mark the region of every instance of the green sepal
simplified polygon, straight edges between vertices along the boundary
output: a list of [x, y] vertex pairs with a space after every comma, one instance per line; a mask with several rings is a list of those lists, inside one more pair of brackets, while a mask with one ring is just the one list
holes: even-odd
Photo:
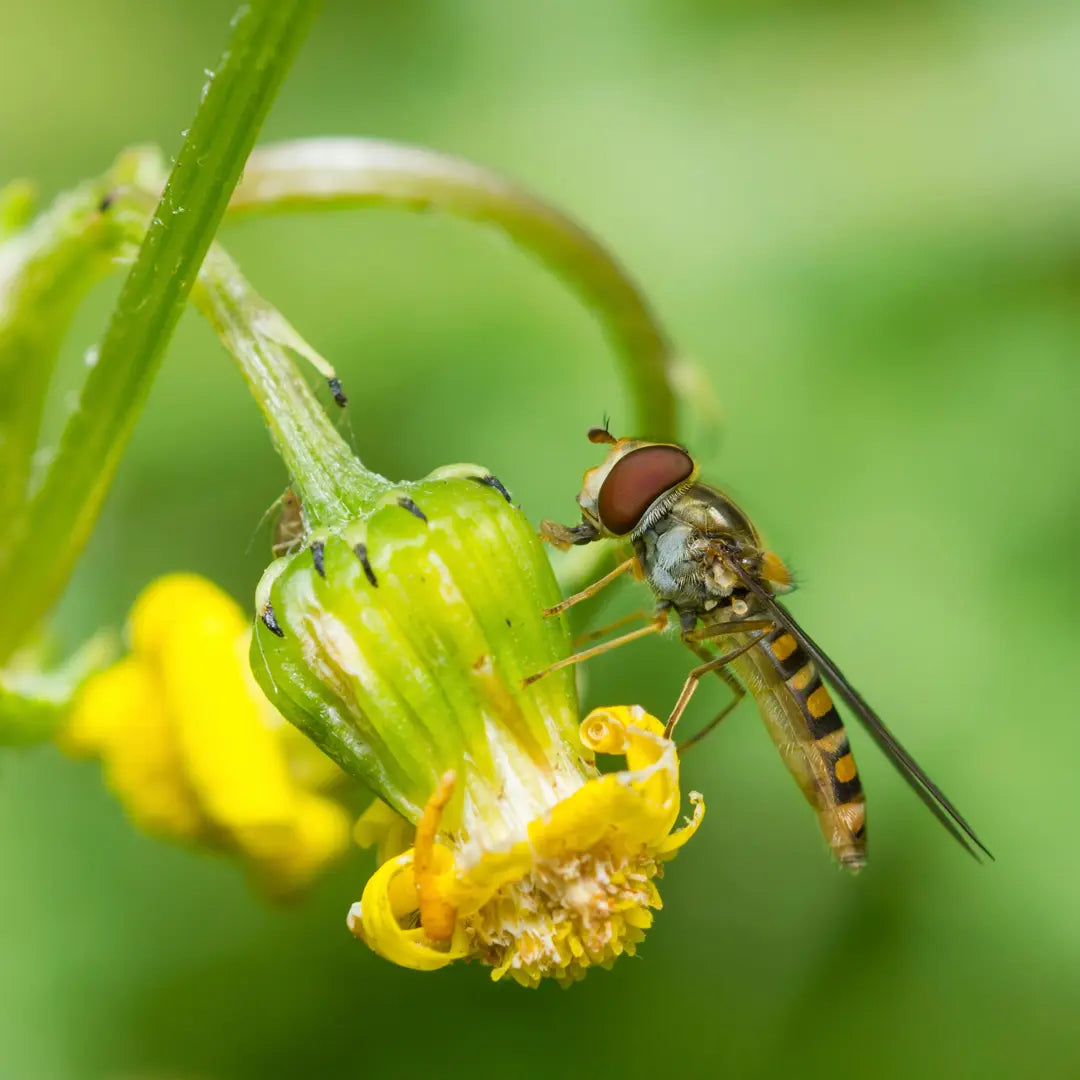
[[407, 818], [415, 822], [440, 776], [450, 768], [465, 778], [447, 815], [451, 827], [465, 800], [480, 817], [496, 812], [503, 782], [510, 773], [526, 784], [544, 785], [558, 770], [580, 770], [593, 756], [579, 742], [576, 691], [572, 672], [564, 668], [526, 687], [523, 680], [570, 653], [565, 618], [545, 619], [542, 610], [560, 601], [560, 592], [542, 546], [527, 518], [507, 500], [487, 469], [460, 465], [438, 470], [421, 482], [401, 484], [382, 496], [365, 516], [335, 531], [310, 533], [303, 550], [272, 563], [259, 586], [251, 658], [256, 678], [274, 705], [346, 771], [366, 783]]
[[59, 666], [48, 668], [43, 665], [37, 650], [28, 650], [15, 656], [9, 665], [0, 671], [0, 746], [26, 746], [49, 741], [64, 724], [75, 696], [88, 678], [108, 665], [116, 657], [119, 642], [112, 633], [102, 632], [91, 639]]

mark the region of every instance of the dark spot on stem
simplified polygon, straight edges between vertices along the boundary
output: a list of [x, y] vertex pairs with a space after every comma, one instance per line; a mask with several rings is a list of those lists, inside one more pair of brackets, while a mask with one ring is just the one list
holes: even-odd
[[508, 503], [512, 503], [512, 498], [510, 494], [498, 478], [493, 475], [473, 477], [476, 482], [492, 488], [500, 493]]
[[98, 211], [101, 213], [106, 213], [114, 203], [116, 197], [114, 192], [109, 192], [102, 197], [98, 205]]
[[319, 575], [325, 579], [324, 556], [324, 541], [314, 541], [311, 546], [311, 550], [313, 558], [314, 566]]
[[261, 614], [261, 619], [269, 631], [280, 638], [284, 638], [284, 631], [278, 623], [271, 603], [267, 603]]
[[428, 520], [426, 516], [423, 512], [412, 500], [407, 497], [401, 497], [398, 501], [399, 505], [408, 511], [426, 524]]
[[374, 587], [378, 587], [376, 576], [370, 563], [368, 557], [367, 548], [365, 544], [361, 542], [356, 544], [353, 550], [356, 556], [360, 561], [365, 574], [370, 584]]

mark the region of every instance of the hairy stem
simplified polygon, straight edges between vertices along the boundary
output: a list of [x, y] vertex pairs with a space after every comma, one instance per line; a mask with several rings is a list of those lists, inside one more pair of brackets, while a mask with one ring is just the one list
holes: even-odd
[[298, 370], [289, 352], [311, 356], [310, 349], [280, 314], [256, 293], [221, 247], [214, 244], [204, 263], [191, 299], [211, 323], [240, 368], [270, 430], [274, 445], [288, 470], [309, 528], [334, 527], [360, 515], [381, 489], [391, 487], [389, 482], [365, 469], [332, 424], [322, 406]]

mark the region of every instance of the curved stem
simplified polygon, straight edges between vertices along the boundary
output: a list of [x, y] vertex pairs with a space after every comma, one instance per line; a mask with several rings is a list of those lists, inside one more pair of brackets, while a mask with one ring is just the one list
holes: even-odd
[[526, 250], [536, 255], [595, 311], [605, 327], [622, 364], [634, 408], [633, 432], [643, 437], [667, 440], [676, 438], [677, 418], [676, 385], [680, 377], [680, 364], [654, 312], [627, 272], [599, 241], [567, 215], [502, 176], [461, 159], [418, 147], [358, 138], [323, 138], [289, 142], [255, 149], [229, 204], [229, 216], [313, 208], [391, 206], [414, 210], [437, 209], [498, 228]]

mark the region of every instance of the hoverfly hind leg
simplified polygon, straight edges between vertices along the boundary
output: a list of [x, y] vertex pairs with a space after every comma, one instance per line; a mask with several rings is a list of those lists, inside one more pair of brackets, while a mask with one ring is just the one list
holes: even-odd
[[731, 672], [720, 666], [715, 672], [725, 683], [732, 692], [733, 698], [701, 730], [677, 746], [678, 753], [682, 755], [691, 747], [701, 741], [707, 736], [739, 705], [746, 693], [741, 681]]
[[[678, 722], [689, 703], [702, 677], [711, 672], [716, 672], [723, 677], [722, 669], [726, 665], [746, 652], [761, 641], [771, 627], [771, 623], [767, 628], [750, 637], [736, 648], [726, 653], [715, 656], [711, 655], [702, 647], [697, 645], [691, 634], [684, 633], [683, 640], [695, 653], [707, 661], [692, 669], [688, 676], [678, 699], [666, 723], [664, 733], [665, 737], [670, 738]], [[706, 732], [712, 730], [727, 714], [730, 708], [723, 712], [708, 725]], [[733, 628], [730, 632], [742, 632]], [[726, 677], [725, 682], [731, 684]]]

